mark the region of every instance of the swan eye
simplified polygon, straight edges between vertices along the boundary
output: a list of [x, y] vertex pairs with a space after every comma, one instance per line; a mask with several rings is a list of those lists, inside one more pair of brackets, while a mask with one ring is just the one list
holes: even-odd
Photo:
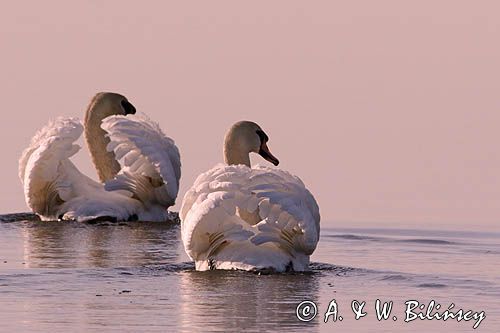
[[131, 114], [135, 114], [136, 113], [136, 109], [131, 103], [126, 100], [122, 100], [121, 103], [121, 105], [125, 112], [125, 115]]
[[268, 142], [269, 138], [262, 130], [257, 130], [256, 132], [258, 135], [261, 141], [261, 142], [265, 143]]

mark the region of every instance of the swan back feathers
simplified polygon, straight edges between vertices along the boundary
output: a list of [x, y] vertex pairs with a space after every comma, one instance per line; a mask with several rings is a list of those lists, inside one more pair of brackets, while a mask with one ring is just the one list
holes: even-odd
[[[182, 236], [187, 254], [196, 261], [198, 268], [205, 267], [207, 262], [214, 258], [224, 257], [225, 264], [244, 269], [249, 266], [271, 264], [262, 258], [261, 254], [279, 252], [280, 262], [273, 264], [283, 271], [288, 263], [285, 258], [298, 258], [294, 263], [296, 271], [306, 269], [302, 264], [309, 261], [304, 259], [314, 251], [319, 237], [319, 210], [314, 198], [300, 179], [283, 170], [260, 166], [249, 168], [243, 165], [220, 165], [199, 176], [190, 190], [186, 193], [180, 213], [182, 224]], [[241, 253], [244, 247], [247, 253]]]

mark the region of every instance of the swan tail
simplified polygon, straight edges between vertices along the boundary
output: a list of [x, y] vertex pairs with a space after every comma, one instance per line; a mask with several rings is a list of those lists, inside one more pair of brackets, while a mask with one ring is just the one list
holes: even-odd
[[173, 205], [177, 196], [180, 176], [180, 157], [178, 149], [173, 140], [164, 135], [159, 126], [144, 115], [130, 115], [126, 116], [112, 116], [104, 119], [101, 127], [106, 131], [110, 141], [107, 147], [108, 151], [113, 151], [122, 168], [119, 174], [112, 180], [108, 181], [105, 185], [106, 190], [112, 191], [117, 190], [125, 190], [131, 192], [134, 197], [146, 204], [158, 204], [167, 207]]
[[93, 191], [92, 195], [84, 195], [77, 197], [62, 205], [61, 210], [61, 214], [60, 218], [64, 220], [72, 220], [80, 222], [96, 221], [100, 220], [113, 222], [117, 221], [138, 220], [137, 213], [140, 209], [138, 201], [130, 198], [122, 193], [113, 193], [107, 192], [101, 187], [99, 190]]
[[74, 118], [57, 118], [36, 133], [27, 149], [25, 149], [19, 161], [19, 176], [24, 187], [24, 192], [26, 203], [31, 210], [46, 219], [56, 218], [58, 209], [71, 195], [71, 187], [66, 176], [69, 169], [76, 169], [68, 159], [78, 152], [80, 148], [75, 142], [80, 136], [83, 131], [83, 127], [79, 120]]
[[314, 249], [308, 249], [308, 247], [303, 245], [302, 239], [305, 232], [299, 226], [298, 222], [291, 218], [286, 226], [280, 225], [280, 221], [270, 221], [266, 219], [258, 224], [257, 226], [259, 233], [251, 239], [251, 242], [256, 245], [261, 245], [267, 243], [274, 243], [281, 249], [287, 253], [292, 257], [295, 257], [295, 253], [300, 252], [307, 254], [311, 254]]

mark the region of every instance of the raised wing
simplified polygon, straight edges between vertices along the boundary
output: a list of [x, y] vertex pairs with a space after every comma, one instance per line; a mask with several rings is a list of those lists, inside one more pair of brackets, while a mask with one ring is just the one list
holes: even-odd
[[250, 241], [257, 245], [269, 242], [274, 242], [287, 251], [299, 251], [308, 255], [312, 254], [319, 239], [320, 221], [319, 208], [314, 198], [299, 178], [283, 170], [257, 166], [254, 170], [256, 174], [251, 177], [248, 188], [259, 200], [259, 214], [262, 219], [256, 226], [260, 232]]
[[315, 249], [319, 236], [319, 210], [315, 200], [300, 179], [282, 170], [258, 166], [252, 169], [242, 165], [232, 166], [220, 165], [199, 176], [192, 187], [185, 195], [180, 214], [182, 222], [182, 235], [186, 251], [190, 257], [196, 260], [206, 260], [233, 242], [240, 242], [239, 246], [244, 247], [249, 251], [249, 244], [241, 243], [243, 239], [258, 248], [273, 244], [293, 257], [300, 254], [310, 255]]
[[26, 203], [32, 211], [38, 214], [44, 219], [57, 219], [60, 207], [66, 202], [79, 195], [84, 191], [101, 187], [100, 185], [78, 171], [69, 158], [79, 151], [80, 146], [74, 143], [81, 135], [83, 131], [83, 126], [77, 118], [58, 118], [43, 128], [33, 137], [29, 146], [23, 153], [19, 161], [19, 176], [23, 184]]
[[179, 151], [173, 140], [166, 136], [161, 130], [157, 124], [150, 120], [146, 115], [113, 116], [105, 118], [101, 126], [106, 131], [110, 141], [107, 151], [113, 151], [121, 166], [121, 170], [116, 177], [105, 184], [105, 189], [109, 191], [124, 190], [129, 192], [137, 199], [147, 206], [158, 204], [167, 207], [174, 204], [179, 189], [180, 169], [181, 164]]

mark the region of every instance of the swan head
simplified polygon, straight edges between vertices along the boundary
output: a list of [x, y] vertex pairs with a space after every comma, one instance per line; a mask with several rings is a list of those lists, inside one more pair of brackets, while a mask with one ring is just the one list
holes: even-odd
[[95, 95], [92, 100], [87, 111], [87, 117], [96, 119], [100, 122], [105, 118], [112, 115], [121, 115], [136, 114], [136, 108], [128, 101], [126, 97], [117, 93], [107, 92], [100, 92]]
[[122, 95], [116, 93], [106, 92], [100, 92], [93, 97], [85, 113], [85, 138], [100, 180], [103, 182], [113, 178], [120, 171], [120, 165], [116, 160], [113, 152], [107, 152], [107, 146], [110, 141], [106, 136], [106, 132], [100, 127], [104, 118], [115, 115], [124, 115], [135, 114], [136, 110], [134, 106]]
[[244, 164], [250, 167], [249, 153], [253, 152], [258, 154], [271, 163], [276, 166], [279, 164], [279, 160], [271, 153], [267, 145], [269, 138], [259, 125], [250, 121], [240, 121], [233, 125], [226, 134], [224, 141], [224, 159], [227, 164]]

